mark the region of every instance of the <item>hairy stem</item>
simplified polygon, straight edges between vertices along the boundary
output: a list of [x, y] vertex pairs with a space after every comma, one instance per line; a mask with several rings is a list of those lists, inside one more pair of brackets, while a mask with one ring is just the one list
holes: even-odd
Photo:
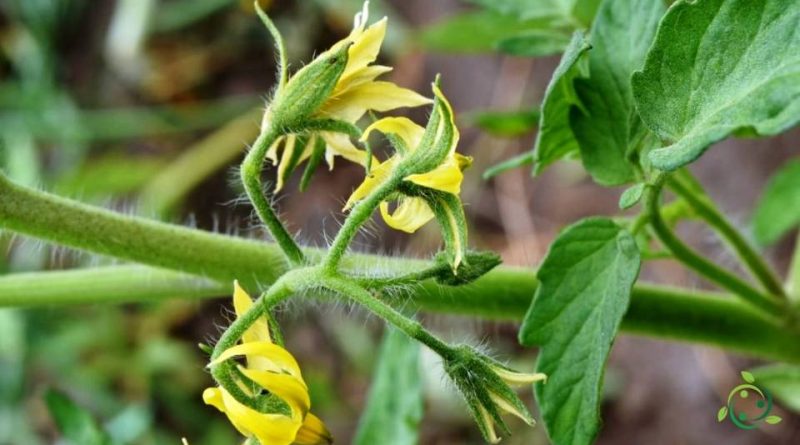
[[349, 245], [359, 229], [372, 215], [375, 210], [383, 200], [396, 189], [400, 176], [394, 174], [391, 178], [384, 182], [363, 200], [358, 202], [353, 208], [333, 241], [326, 257], [323, 263], [323, 268], [330, 273], [336, 270]]
[[697, 193], [693, 191], [691, 185], [679, 176], [673, 176], [668, 179], [667, 184], [674, 192], [685, 200], [694, 210], [696, 215], [708, 223], [730, 246], [750, 272], [762, 285], [769, 293], [784, 298], [786, 297], [780, 281], [761, 255], [727, 219], [717, 208], [704, 193]]
[[[624, 332], [653, 337], [710, 344], [756, 357], [800, 363], [800, 332], [763, 316], [747, 304], [735, 300], [733, 296], [699, 291], [639, 284], [634, 287], [629, 308], [621, 325]], [[100, 268], [26, 273], [0, 276], [0, 306], [23, 306], [118, 303], [123, 302], [161, 300], [169, 298], [209, 298], [229, 295], [235, 275], [218, 281], [142, 266], [109, 266]], [[413, 308], [426, 311], [465, 315], [497, 320], [518, 321], [524, 317], [537, 286], [534, 271], [500, 266], [472, 284], [454, 287], [442, 286], [431, 280], [420, 282], [394, 297]], [[365, 268], [379, 261], [385, 263], [383, 268], [398, 271], [420, 267], [427, 263], [416, 260], [397, 258], [387, 260], [372, 256], [359, 256], [353, 264]], [[264, 248], [279, 256], [277, 245], [265, 244]]]
[[771, 315], [780, 316], [785, 312], [782, 304], [770, 295], [766, 295], [753, 288], [747, 283], [698, 254], [692, 249], [681, 241], [663, 220], [659, 209], [661, 190], [661, 184], [648, 187], [647, 195], [645, 196], [647, 212], [649, 213], [651, 226], [659, 239], [673, 254], [675, 258], [701, 275], [725, 289], [730, 291], [749, 303]]
[[[190, 279], [188, 275], [140, 266], [114, 266], [98, 269], [7, 275], [0, 278], [0, 305], [96, 303], [163, 299], [176, 296], [209, 297], [229, 294], [232, 281], [237, 278], [247, 288], [269, 285], [288, 270], [281, 252], [275, 244], [220, 235], [121, 214], [58, 197], [12, 183], [0, 174], [0, 227], [86, 251], [205, 277]], [[800, 363], [800, 334], [761, 315], [744, 304], [714, 295], [636, 285], [623, 328], [629, 331], [659, 337], [707, 343], [759, 357]], [[534, 271], [509, 267], [497, 267], [472, 284], [454, 287], [442, 286], [430, 279], [408, 287], [408, 296], [420, 309], [508, 320], [520, 320], [528, 309], [537, 284]], [[342, 268], [363, 274], [370, 272], [401, 275], [431, 267], [431, 262], [405, 258], [386, 258], [373, 255], [351, 254], [342, 258]], [[318, 249], [304, 249], [310, 261], [319, 261], [326, 252]]]
[[280, 135], [276, 132], [268, 129], [260, 134], [241, 165], [241, 177], [245, 190], [259, 217], [265, 225], [276, 242], [281, 248], [290, 264], [296, 266], [305, 263], [304, 255], [293, 238], [288, 232], [273, 210], [271, 205], [265, 196], [261, 180], [261, 176], [267, 151]]
[[420, 323], [405, 316], [389, 305], [376, 298], [365, 289], [349, 280], [338, 277], [327, 277], [322, 280], [323, 286], [345, 297], [353, 300], [401, 331], [411, 338], [416, 340], [425, 345], [445, 359], [449, 358], [451, 354], [451, 349], [448, 345], [425, 329]]

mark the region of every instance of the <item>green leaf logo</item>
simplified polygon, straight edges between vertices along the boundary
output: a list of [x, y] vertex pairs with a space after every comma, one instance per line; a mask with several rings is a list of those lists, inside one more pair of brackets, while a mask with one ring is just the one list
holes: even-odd
[[755, 378], [754, 377], [751, 373], [746, 371], [741, 371], [741, 375], [744, 381], [751, 384], [755, 382]]
[[717, 415], [718, 422], [722, 422], [723, 419], [727, 416], [728, 410], [727, 406], [722, 406], [724, 407], [721, 407]]
[[780, 423], [782, 420], [779, 416], [773, 415], [772, 416], [768, 416], [765, 420], [765, 422], [772, 425]]

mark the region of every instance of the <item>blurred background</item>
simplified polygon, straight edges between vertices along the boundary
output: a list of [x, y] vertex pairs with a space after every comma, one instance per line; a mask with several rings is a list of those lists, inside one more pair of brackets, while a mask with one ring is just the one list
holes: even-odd
[[[233, 170], [255, 136], [264, 100], [275, 82], [275, 55], [270, 38], [247, 0], [0, 0], [0, 164], [14, 180], [93, 204], [213, 231], [257, 238], [266, 237], [252, 219]], [[194, 445], [233, 444], [241, 441], [222, 415], [201, 403], [200, 393], [210, 382], [197, 341], [212, 341], [231, 317], [228, 296], [206, 301], [181, 300], [155, 304], [0, 310], [0, 444], [23, 445], [58, 443], [59, 434], [44, 399], [54, 390], [90, 413], [121, 444], [178, 444], [184, 436]], [[576, 162], [562, 162], [533, 179], [526, 168], [512, 170], [486, 182], [479, 177], [488, 166], [532, 148], [539, 104], [570, 29], [552, 37], [536, 59], [510, 49], [500, 55], [494, 42], [527, 26], [517, 17], [490, 14], [457, 0], [372, 0], [372, 21], [389, 15], [389, 32], [381, 58], [394, 68], [390, 80], [428, 95], [434, 75], [441, 72], [443, 89], [453, 103], [463, 135], [459, 150], [476, 158], [463, 190], [473, 246], [498, 251], [507, 264], [535, 267], [561, 226], [590, 215], [615, 214], [621, 190], [597, 187]], [[758, 363], [709, 348], [622, 335], [615, 344], [606, 377], [605, 424], [597, 444], [800, 444], [800, 418], [779, 408], [782, 424], [748, 432], [716, 420], [716, 412], [739, 379], [739, 372]], [[382, 325], [356, 308], [294, 301], [278, 313], [290, 349], [302, 363], [316, 413], [327, 423], [339, 443], [350, 443], [366, 398], [381, 336]], [[800, 130], [769, 139], [726, 141], [711, 150], [692, 168], [709, 192], [746, 232], [753, 207], [771, 172], [797, 152]], [[298, 173], [278, 198], [281, 211], [306, 244], [321, 245], [338, 228], [341, 204], [364, 176], [361, 168], [338, 158], [334, 172], [321, 167], [302, 198], [297, 190]], [[262, 0], [262, 4], [285, 35], [293, 69], [348, 33], [361, 0]], [[478, 431], [429, 354], [422, 353], [425, 405], [420, 444], [483, 444]], [[446, 338], [483, 344], [521, 369], [533, 369], [536, 353], [516, 345], [516, 324], [425, 313], [424, 322]], [[0, 273], [96, 266], [114, 261], [0, 232]], [[434, 224], [410, 237], [390, 230], [378, 219], [356, 242], [362, 251], [425, 257], [437, 251], [441, 240]], [[680, 286], [706, 287], [698, 278], [669, 261], [647, 263], [643, 279]], [[687, 223], [680, 233], [718, 262], [735, 268], [735, 262], [709, 232]], [[543, 428], [530, 429], [512, 420], [509, 444], [547, 444]], [[768, 250], [769, 258], [783, 274], [788, 264], [794, 239], [787, 237]], [[498, 121], [485, 110], [512, 111], [515, 119]], [[423, 123], [428, 110], [414, 110], [409, 117]], [[268, 167], [264, 177], [274, 180], [274, 168]]]

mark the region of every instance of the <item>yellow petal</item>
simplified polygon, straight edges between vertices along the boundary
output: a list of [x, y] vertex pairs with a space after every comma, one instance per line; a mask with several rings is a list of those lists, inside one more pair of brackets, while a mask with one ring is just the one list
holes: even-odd
[[373, 81], [353, 88], [331, 101], [326, 102], [320, 109], [320, 113], [329, 117], [344, 120], [350, 122], [354, 122], [361, 118], [367, 110], [372, 110], [382, 112], [402, 107], [411, 107], [423, 105], [430, 103], [429, 99], [409, 89], [399, 87], [394, 83], [382, 81]]
[[213, 406], [226, 415], [233, 426], [243, 435], [249, 437], [252, 433], [239, 423], [236, 419], [231, 417], [229, 413], [223, 397], [223, 393], [227, 393], [223, 388], [207, 388], [203, 393], [203, 399], [206, 404]]
[[292, 416], [304, 416], [310, 408], [310, 400], [307, 387], [303, 380], [287, 374], [280, 374], [272, 372], [255, 370], [239, 367], [239, 369], [244, 375], [252, 380], [263, 388], [274, 394], [286, 402], [292, 410]]
[[495, 366], [493, 366], [493, 370], [505, 383], [512, 385], [517, 385], [528, 384], [540, 381], [546, 381], [547, 378], [546, 374], [540, 373], [524, 373], [518, 372]]
[[456, 195], [460, 194], [460, 187], [464, 177], [458, 162], [454, 156], [450, 156], [444, 163], [433, 170], [426, 173], [409, 175], [405, 179], [421, 186], [445, 192]]
[[390, 177], [392, 171], [400, 159], [395, 156], [385, 162], [373, 165], [371, 170], [362, 183], [352, 193], [343, 209], [345, 211], [349, 210], [353, 205], [368, 195], [373, 190], [379, 186]]
[[333, 443], [333, 439], [332, 436], [322, 421], [317, 417], [311, 413], [308, 413], [305, 418], [303, 423], [297, 434], [295, 441], [295, 445], [324, 445]]
[[[383, 18], [362, 32], [358, 32], [353, 38], [353, 44], [348, 51], [348, 61], [343, 76], [347, 76], [367, 66], [376, 59], [385, 35], [387, 24], [387, 18]], [[361, 19], [365, 22], [367, 18], [365, 14]]]
[[278, 445], [292, 445], [302, 423], [300, 417], [294, 418], [279, 414], [269, 414], [256, 411], [236, 401], [227, 391], [221, 390], [223, 400], [228, 418], [240, 432], [247, 436], [255, 436], [261, 444]]
[[279, 192], [283, 188], [284, 182], [284, 176], [296, 149], [303, 149], [298, 147], [297, 146], [297, 137], [294, 135], [287, 135], [280, 161], [278, 164], [277, 178], [276, 183], [275, 192]]
[[[266, 319], [262, 317], [257, 320], [242, 336], [242, 342], [267, 341], [271, 342], [271, 339], [268, 324]], [[234, 287], [233, 302], [234, 308], [237, 318], [242, 316], [252, 307], [253, 302], [249, 294], [240, 287], [238, 281], [234, 281]]]
[[405, 197], [400, 200], [398, 205], [393, 213], [389, 213], [387, 201], [380, 204], [381, 214], [385, 222], [392, 228], [409, 233], [413, 233], [428, 222], [435, 216], [428, 205], [423, 199], [414, 197]]
[[333, 169], [333, 160], [336, 155], [341, 156], [350, 161], [366, 167], [368, 153], [366, 151], [358, 149], [350, 140], [349, 136], [340, 133], [326, 132], [320, 132], [319, 135], [326, 143], [326, 161], [331, 169]]
[[298, 378], [302, 378], [299, 366], [294, 357], [285, 349], [270, 342], [262, 341], [239, 344], [225, 350], [217, 359], [210, 362], [208, 366], [212, 367], [226, 360], [239, 356], [258, 356], [265, 359], [271, 366], [263, 370], [278, 372], [285, 372]]
[[489, 394], [490, 398], [500, 409], [517, 417], [529, 425], [532, 426], [535, 422], [530, 416], [522, 412], [516, 407], [504, 399], [498, 396], [495, 393], [491, 392]]
[[484, 426], [487, 432], [488, 438], [487, 438], [490, 443], [495, 444], [500, 442], [500, 438], [497, 436], [492, 418], [483, 406], [479, 406], [479, 410], [481, 419], [479, 419]]
[[374, 122], [365, 129], [360, 140], [366, 141], [372, 131], [379, 131], [385, 134], [393, 134], [400, 138], [405, 144], [409, 151], [414, 151], [419, 144], [424, 133], [425, 129], [407, 118], [403, 117], [386, 117], [378, 120]]
[[376, 78], [381, 75], [392, 71], [392, 67], [377, 65], [365, 67], [342, 76], [337, 83], [331, 96], [332, 98], [360, 85], [373, 81]]
[[272, 164], [275, 165], [278, 163], [278, 157], [277, 153], [280, 145], [285, 139], [284, 135], [277, 138], [273, 143], [268, 150], [266, 154], [266, 158], [269, 159]]

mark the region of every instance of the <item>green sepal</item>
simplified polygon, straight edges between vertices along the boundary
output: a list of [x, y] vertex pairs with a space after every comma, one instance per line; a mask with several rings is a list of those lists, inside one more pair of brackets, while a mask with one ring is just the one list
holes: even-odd
[[478, 279], [502, 263], [500, 256], [493, 252], [489, 251], [470, 251], [465, 254], [464, 259], [455, 272], [451, 267], [449, 256], [444, 253], [437, 254], [434, 260], [437, 264], [443, 266], [433, 278], [440, 284], [450, 286], [456, 286], [468, 284]]
[[422, 196], [426, 201], [433, 212], [440, 227], [445, 245], [445, 249], [441, 254], [450, 266], [455, 275], [459, 274], [460, 266], [468, 262], [467, 251], [467, 236], [468, 232], [466, 220], [462, 204], [458, 197], [448, 193], [430, 190]]
[[[419, 144], [412, 154], [404, 158], [398, 169], [404, 176], [429, 172], [442, 164], [450, 153], [454, 142], [458, 137], [458, 133], [453, 121], [452, 110], [444, 97], [437, 93], [434, 97], [433, 109]], [[438, 74], [434, 83], [434, 91], [438, 91], [439, 81]]]
[[311, 157], [309, 159], [300, 182], [300, 191], [306, 191], [315, 171], [324, 158], [326, 146], [325, 142], [322, 138], [318, 137], [314, 140], [314, 146]]

